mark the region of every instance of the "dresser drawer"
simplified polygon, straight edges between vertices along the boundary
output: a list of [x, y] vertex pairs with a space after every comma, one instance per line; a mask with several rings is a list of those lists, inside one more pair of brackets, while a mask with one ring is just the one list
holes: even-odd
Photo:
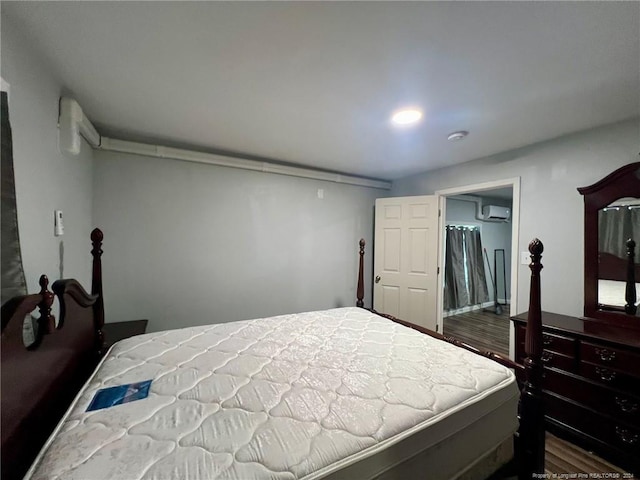
[[[545, 332], [543, 335], [543, 347], [546, 351], [558, 353], [571, 357], [575, 357], [576, 349], [576, 340], [572, 338]], [[516, 333], [516, 338], [517, 350], [524, 358], [525, 352], [525, 328], [519, 325], [517, 326]]]
[[640, 398], [628, 394], [623, 392], [595, 384], [575, 375], [567, 374], [555, 369], [547, 369], [544, 374], [543, 385], [544, 389], [572, 400], [601, 413], [640, 429]]
[[[551, 333], [542, 333], [542, 348], [551, 352], [561, 353], [570, 357], [575, 357], [576, 353], [576, 340], [572, 338], [562, 336]], [[520, 327], [516, 330], [516, 340], [519, 350], [524, 354], [525, 333], [524, 328]]]
[[543, 366], [546, 367], [551, 368], [551, 367], [570, 372], [577, 373], [576, 363], [574, 357], [568, 356], [558, 353], [552, 351], [544, 350], [541, 359]]
[[543, 348], [546, 350], [562, 354], [573, 357], [575, 357], [576, 349], [576, 340], [571, 338], [549, 333], [543, 333]]
[[[542, 363], [545, 368], [551, 368], [551, 367], [570, 372], [577, 373], [578, 367], [574, 357], [572, 357], [546, 350], [544, 350], [541, 359]], [[524, 364], [524, 353], [523, 349], [519, 349], [516, 359], [516, 363]]]
[[580, 363], [579, 371], [580, 375], [600, 383], [604, 385], [629, 392], [640, 391], [640, 379], [632, 376], [624, 372], [611, 368], [608, 366], [594, 364], [584, 361]]
[[593, 344], [583, 341], [581, 345], [580, 353], [582, 361], [584, 361], [601, 366], [612, 368], [636, 377], [640, 377], [640, 355], [623, 349], [612, 347]]
[[551, 395], [547, 394], [544, 398], [545, 408], [545, 415], [563, 424], [568, 425], [593, 438], [597, 441], [623, 452], [629, 456], [629, 463], [633, 461], [630, 457], [640, 455], [640, 429], [615, 421], [600, 415], [593, 411]]

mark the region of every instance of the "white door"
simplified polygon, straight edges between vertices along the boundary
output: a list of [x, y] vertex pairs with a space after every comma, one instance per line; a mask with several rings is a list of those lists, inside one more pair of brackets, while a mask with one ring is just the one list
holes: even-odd
[[374, 309], [381, 313], [385, 313], [436, 331], [437, 309], [438, 203], [436, 196], [415, 196], [411, 197], [383, 198], [376, 200], [375, 217], [374, 278]]

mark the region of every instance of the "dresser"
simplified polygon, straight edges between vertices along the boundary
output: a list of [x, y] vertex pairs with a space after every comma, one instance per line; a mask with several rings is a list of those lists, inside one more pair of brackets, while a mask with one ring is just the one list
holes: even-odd
[[[637, 474], [640, 472], [640, 330], [621, 328], [596, 320], [571, 317], [542, 311], [544, 349], [542, 359], [544, 367], [543, 379], [544, 403], [548, 429], [599, 455], [617, 465]], [[524, 359], [526, 313], [513, 317], [516, 335], [516, 359], [520, 364]]]

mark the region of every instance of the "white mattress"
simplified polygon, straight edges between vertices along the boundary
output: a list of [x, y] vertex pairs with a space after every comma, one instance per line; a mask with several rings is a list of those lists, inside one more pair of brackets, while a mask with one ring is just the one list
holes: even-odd
[[[424, 450], [441, 446], [457, 434], [485, 428], [487, 436], [503, 440], [516, 429], [517, 386], [511, 371], [487, 359], [419, 333], [356, 307], [181, 329], [139, 336], [117, 343], [82, 390], [26, 476], [32, 479], [255, 479], [294, 479], [341, 478], [341, 472], [350, 472], [347, 478], [371, 478]], [[97, 389], [141, 381], [153, 379], [148, 398], [91, 412], [85, 412]], [[447, 447], [449, 462], [461, 452]], [[488, 450], [493, 445], [476, 445], [479, 450]]]
[[[626, 302], [625, 298], [626, 290], [626, 282], [619, 281], [598, 279], [598, 304], [617, 306], [625, 306]], [[638, 300], [638, 305], [640, 305], [640, 287], [640, 283], [635, 283]]]

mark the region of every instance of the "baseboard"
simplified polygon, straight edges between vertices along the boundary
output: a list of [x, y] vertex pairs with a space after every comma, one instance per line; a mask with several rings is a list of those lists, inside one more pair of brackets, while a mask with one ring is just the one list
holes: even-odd
[[480, 310], [494, 306], [494, 302], [485, 302], [485, 303], [463, 307], [458, 309], [450, 310], [445, 310], [443, 313], [443, 317], [447, 317], [470, 312]]
[[[495, 306], [494, 302], [490, 301], [475, 305], [468, 306], [453, 310], [445, 310], [443, 313], [443, 318], [460, 314], [491, 308]], [[499, 299], [499, 304], [504, 308], [508, 309], [510, 302], [503, 299]]]

